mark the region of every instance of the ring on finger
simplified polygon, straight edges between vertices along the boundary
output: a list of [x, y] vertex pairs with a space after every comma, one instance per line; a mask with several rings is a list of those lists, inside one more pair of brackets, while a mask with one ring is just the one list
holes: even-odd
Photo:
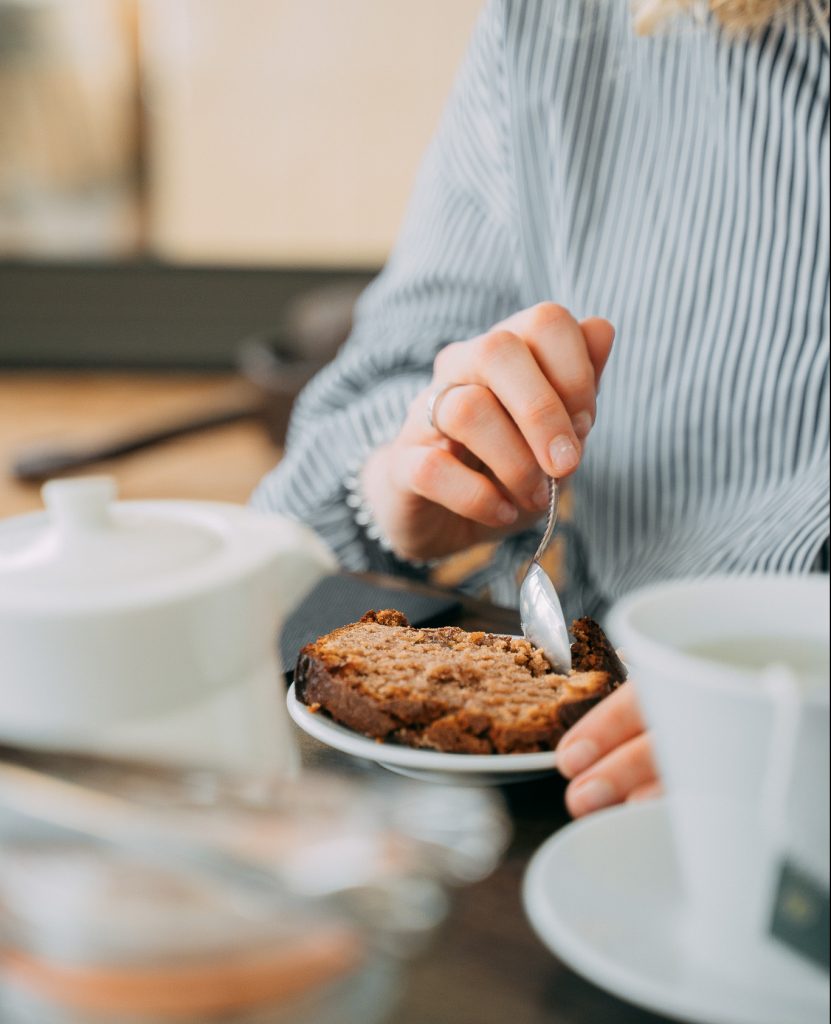
[[452, 382], [440, 386], [433, 391], [428, 399], [427, 408], [427, 419], [430, 427], [442, 436], [449, 439], [449, 435], [446, 434], [437, 423], [438, 406], [442, 398], [453, 388], [465, 386], [462, 382]]

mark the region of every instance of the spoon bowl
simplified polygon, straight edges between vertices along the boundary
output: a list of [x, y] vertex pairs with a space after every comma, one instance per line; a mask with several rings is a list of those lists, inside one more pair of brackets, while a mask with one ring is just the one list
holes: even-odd
[[566, 624], [559, 597], [553, 583], [539, 561], [549, 545], [557, 519], [559, 500], [559, 490], [556, 479], [550, 478], [548, 518], [543, 536], [520, 587], [519, 609], [523, 634], [532, 644], [542, 650], [554, 669], [563, 674], [570, 672], [572, 665], [570, 641]]

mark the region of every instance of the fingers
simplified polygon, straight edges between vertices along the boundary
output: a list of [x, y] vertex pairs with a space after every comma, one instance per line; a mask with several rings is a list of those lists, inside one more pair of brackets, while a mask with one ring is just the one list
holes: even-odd
[[548, 481], [519, 430], [491, 390], [480, 385], [457, 386], [445, 394], [434, 410], [434, 422], [441, 431], [459, 443], [483, 463], [517, 503], [527, 510], [541, 511], [547, 508], [549, 493]]
[[[565, 477], [576, 469], [582, 454], [582, 444], [595, 422], [597, 382], [608, 358], [614, 335], [613, 327], [604, 320], [594, 317], [579, 324], [566, 309], [553, 303], [543, 303], [516, 313], [479, 338], [446, 346], [435, 360], [435, 381], [477, 384], [490, 389], [515, 425], [539, 466], [550, 476]], [[442, 419], [442, 429], [449, 431]]]
[[593, 767], [579, 775], [571, 782], [566, 791], [566, 806], [573, 817], [579, 817], [626, 800], [639, 792], [650, 792], [657, 782], [657, 771], [653, 756], [650, 737], [645, 733], [626, 742], [598, 761]]
[[627, 802], [637, 802], [657, 798], [663, 794], [663, 788], [657, 780], [639, 786], [632, 790], [627, 797]]
[[507, 501], [496, 485], [484, 475], [465, 465], [450, 452], [436, 446], [407, 446], [400, 450], [393, 466], [393, 483], [466, 519], [494, 528], [510, 526], [518, 519], [518, 510], [511, 502]]
[[644, 723], [636, 701], [635, 691], [631, 683], [626, 683], [585, 715], [563, 738], [557, 748], [557, 767], [565, 777], [573, 780], [566, 790], [566, 804], [571, 814], [578, 817], [624, 800], [645, 798], [655, 793], [658, 786], [658, 776], [649, 735], [644, 730]]
[[602, 757], [643, 732], [644, 724], [631, 683], [625, 683], [581, 718], [563, 737], [557, 747], [557, 768], [569, 780], [589, 768]]
[[517, 335], [505, 330], [494, 330], [470, 342], [449, 345], [438, 356], [435, 363], [436, 379], [479, 384], [491, 390], [516, 424], [538, 463], [550, 476], [563, 477], [574, 471], [580, 460], [581, 446], [564, 403], [546, 376], [526, 343]]
[[[553, 303], [542, 303], [514, 315], [504, 325], [526, 341], [545, 376], [562, 400], [571, 420], [572, 426], [578, 440], [583, 441], [593, 427], [596, 411], [596, 393], [597, 373], [589, 352], [588, 343], [581, 326], [566, 309]], [[592, 332], [601, 333], [592, 321]]]

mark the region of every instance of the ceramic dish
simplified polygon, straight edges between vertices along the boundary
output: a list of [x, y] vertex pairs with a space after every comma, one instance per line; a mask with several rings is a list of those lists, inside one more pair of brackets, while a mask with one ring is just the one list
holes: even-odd
[[726, 973], [720, 974], [696, 962], [685, 949], [681, 937], [683, 896], [665, 800], [655, 800], [600, 812], [557, 831], [534, 855], [525, 874], [523, 897], [526, 914], [541, 940], [557, 957], [593, 983], [626, 1000], [676, 1020], [708, 1024], [818, 1024], [829, 1019], [828, 984], [818, 974], [816, 986], [782, 986], [765, 981], [748, 984]]
[[304, 732], [326, 745], [353, 756], [373, 761], [391, 771], [427, 781], [457, 785], [491, 785], [522, 781], [551, 773], [555, 767], [555, 751], [521, 754], [497, 755], [480, 755], [445, 753], [376, 741], [338, 724], [323, 713], [314, 712], [297, 699], [293, 684], [287, 693], [287, 705], [290, 716]]

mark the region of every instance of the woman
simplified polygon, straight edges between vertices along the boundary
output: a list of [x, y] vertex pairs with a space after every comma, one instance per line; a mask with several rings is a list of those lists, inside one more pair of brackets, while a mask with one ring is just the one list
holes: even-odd
[[[482, 14], [446, 113], [420, 173], [405, 226], [387, 267], [359, 303], [354, 333], [340, 355], [308, 388], [296, 406], [284, 460], [256, 491], [256, 504], [312, 523], [349, 567], [409, 570], [489, 538], [500, 542], [478, 580], [502, 604], [516, 602], [518, 579], [538, 540], [546, 474], [570, 478], [574, 506], [566, 543], [566, 613], [602, 615], [609, 602], [638, 585], [675, 576], [758, 570], [809, 572], [827, 550], [829, 499], [828, 16], [816, 0], [710, 0], [709, 7], [677, 0], [649, 0], [632, 13], [627, 0], [491, 0]], [[626, 686], [574, 728], [559, 747], [570, 809], [577, 815], [655, 789], [655, 770], [632, 695]], [[661, 17], [682, 7], [694, 9], [659, 32]]]

